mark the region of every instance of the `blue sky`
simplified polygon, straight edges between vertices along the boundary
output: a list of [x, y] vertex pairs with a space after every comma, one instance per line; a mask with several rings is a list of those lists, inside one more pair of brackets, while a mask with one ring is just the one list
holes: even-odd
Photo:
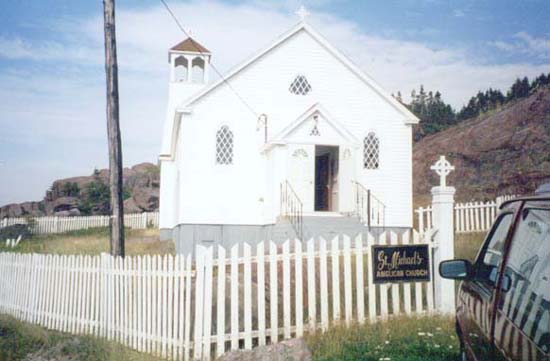
[[[546, 0], [454, 1], [433, 0], [373, 1], [314, 0], [310, 1], [185, 1], [167, 0], [182, 23], [193, 31], [194, 36], [213, 52], [213, 60], [222, 71], [238, 63], [285, 31], [297, 21], [295, 11], [302, 3], [311, 11], [308, 21], [388, 91], [408, 93], [422, 83], [429, 89], [440, 90], [446, 100], [458, 108], [474, 93], [489, 86], [504, 89], [518, 76], [531, 76], [550, 71], [550, 2]], [[104, 103], [104, 84], [101, 1], [33, 0], [6, 0], [0, 15], [0, 181], [0, 204], [40, 199], [53, 180], [63, 177], [90, 174], [94, 168], [107, 167], [107, 154]], [[183, 38], [159, 1], [119, 0], [117, 4], [117, 29], [119, 55], [124, 162], [126, 167], [144, 161], [156, 162], [160, 144], [160, 131], [165, 114], [168, 69], [165, 50]]]

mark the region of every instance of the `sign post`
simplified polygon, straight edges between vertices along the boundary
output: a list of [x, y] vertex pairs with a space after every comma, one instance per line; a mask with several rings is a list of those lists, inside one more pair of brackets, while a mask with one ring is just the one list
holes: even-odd
[[454, 168], [445, 158], [444, 156], [440, 156], [439, 160], [431, 167], [440, 177], [440, 185], [431, 189], [432, 197], [432, 220], [433, 226], [436, 231], [434, 239], [436, 246], [434, 249], [434, 287], [435, 309], [442, 313], [454, 314], [456, 310], [455, 305], [455, 286], [453, 280], [443, 279], [438, 273], [439, 265], [442, 261], [454, 258], [454, 200], [455, 188], [446, 185], [446, 177]]

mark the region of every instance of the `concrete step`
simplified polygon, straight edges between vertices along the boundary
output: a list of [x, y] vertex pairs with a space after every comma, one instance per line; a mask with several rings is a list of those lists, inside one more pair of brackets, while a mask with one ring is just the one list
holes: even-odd
[[[360, 222], [357, 217], [347, 216], [340, 214], [334, 215], [329, 213], [317, 214], [313, 215], [307, 215], [303, 216], [303, 238], [305, 239], [322, 237], [330, 239], [337, 235], [345, 234], [354, 237], [358, 234], [367, 231], [366, 226]], [[296, 233], [289, 220], [285, 218], [281, 218], [273, 227], [272, 232], [273, 241], [283, 241], [286, 239], [291, 239], [297, 237]]]

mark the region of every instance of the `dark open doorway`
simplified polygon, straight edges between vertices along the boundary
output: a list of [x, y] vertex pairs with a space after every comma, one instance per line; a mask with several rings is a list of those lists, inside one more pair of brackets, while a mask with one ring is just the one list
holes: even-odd
[[338, 195], [338, 146], [315, 146], [315, 188], [314, 211], [337, 211]]

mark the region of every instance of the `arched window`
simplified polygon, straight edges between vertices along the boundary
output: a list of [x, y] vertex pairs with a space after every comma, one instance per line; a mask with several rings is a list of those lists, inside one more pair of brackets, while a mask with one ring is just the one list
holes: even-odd
[[201, 58], [197, 57], [192, 60], [191, 66], [192, 64], [192, 77], [191, 81], [194, 83], [200, 83], [204, 82], [205, 66], [205, 61]]
[[379, 139], [374, 132], [369, 132], [364, 139], [364, 169], [378, 169], [380, 164], [380, 159], [379, 161], [380, 153], [380, 144]]
[[289, 91], [294, 94], [299, 95], [307, 95], [312, 89], [312, 88], [306, 77], [303, 75], [298, 75], [289, 86]]
[[216, 164], [233, 164], [233, 134], [229, 128], [229, 127], [224, 125], [217, 131], [216, 136]]
[[293, 152], [292, 156], [296, 158], [304, 158], [304, 159], [308, 157], [308, 155], [306, 151], [304, 149], [300, 148], [301, 149], [297, 149]]
[[174, 70], [174, 75], [175, 79], [173, 79], [177, 82], [182, 82], [187, 81], [188, 75], [188, 71], [189, 67], [188, 65], [188, 61], [183, 55], [176, 58], [174, 64], [175, 69]]

